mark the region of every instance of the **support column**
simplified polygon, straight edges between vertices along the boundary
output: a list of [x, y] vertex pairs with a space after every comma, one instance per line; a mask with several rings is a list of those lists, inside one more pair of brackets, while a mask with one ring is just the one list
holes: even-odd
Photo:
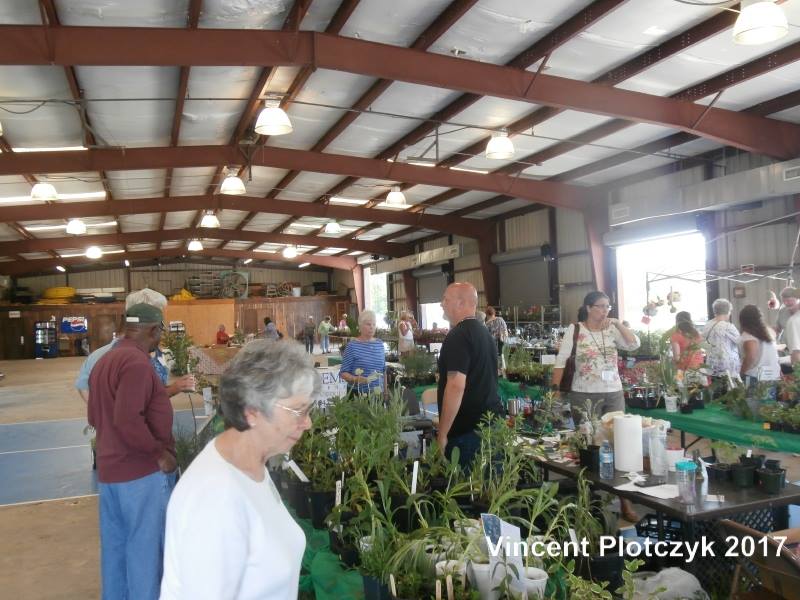
[[548, 207], [548, 221], [550, 253], [549, 257], [545, 257], [547, 264], [549, 291], [549, 298], [550, 304], [555, 305], [560, 304], [559, 278], [558, 265], [557, 216], [557, 209], [554, 207]]
[[610, 251], [603, 245], [602, 237], [609, 229], [608, 211], [604, 201], [598, 206], [586, 209], [583, 212], [589, 247], [593, 277], [597, 290], [603, 291], [613, 299], [617, 297], [617, 289], [610, 289], [613, 284], [613, 279], [610, 269]]
[[[714, 213], [699, 213], [696, 218], [698, 228], [707, 241], [717, 237], [718, 230], [716, 226]], [[706, 272], [718, 270], [718, 241], [706, 245], [705, 265]], [[712, 306], [714, 301], [720, 297], [720, 285], [718, 280], [706, 283], [707, 306], [708, 318], [713, 318], [713, 313]], [[723, 238], [722, 243], [725, 243]]]
[[411, 311], [415, 316], [418, 316], [418, 307], [417, 280], [413, 275], [411, 270], [402, 271], [405, 296], [405, 301], [407, 309]]
[[499, 271], [497, 265], [492, 262], [491, 258], [497, 249], [497, 240], [494, 228], [490, 233], [478, 239], [478, 245], [481, 271], [483, 279], [485, 297], [488, 306], [499, 306]]
[[364, 279], [363, 266], [358, 265], [352, 269], [353, 280], [356, 299], [356, 303], [359, 313], [365, 309], [364, 300], [365, 296]]

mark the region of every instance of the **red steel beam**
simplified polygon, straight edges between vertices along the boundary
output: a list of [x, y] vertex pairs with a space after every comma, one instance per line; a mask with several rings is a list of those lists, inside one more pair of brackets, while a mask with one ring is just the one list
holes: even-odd
[[[783, 123], [717, 108], [710, 109], [700, 124], [695, 123], [705, 108], [691, 102], [635, 92], [564, 78], [383, 44], [313, 32], [296, 32], [241, 30], [72, 27], [61, 27], [47, 35], [44, 28], [35, 26], [3, 26], [0, 30], [4, 43], [0, 48], [0, 64], [167, 65], [307, 65], [364, 75], [599, 114], [680, 129], [752, 152], [787, 159], [800, 154], [800, 125]], [[800, 48], [793, 48], [794, 60], [800, 59]], [[783, 56], [784, 64], [790, 61], [789, 56]]]
[[30, 221], [80, 217], [103, 217], [114, 213], [124, 215], [196, 210], [213, 206], [220, 209], [267, 212], [278, 214], [399, 224], [441, 231], [468, 237], [479, 238], [485, 234], [485, 228], [479, 220], [453, 218], [443, 216], [409, 213], [405, 211], [388, 210], [353, 206], [339, 206], [297, 201], [237, 196], [220, 195], [213, 198], [206, 196], [186, 196], [106, 201], [60, 202], [49, 205], [21, 205], [0, 207], [0, 222]]
[[148, 243], [195, 238], [212, 239], [228, 241], [251, 241], [258, 244], [267, 243], [291, 244], [318, 247], [328, 245], [397, 257], [405, 256], [413, 252], [413, 246], [408, 244], [352, 240], [326, 237], [245, 231], [216, 228], [188, 228], [182, 229], [158, 230], [135, 232], [88, 235], [0, 242], [0, 255], [19, 253], [37, 252], [55, 248], [70, 248], [83, 249], [93, 245], [101, 245]]
[[[331, 143], [351, 124], [360, 116], [361, 112], [370, 107], [394, 82], [386, 79], [379, 79], [357, 100], [350, 111], [346, 111], [342, 116], [318, 141], [312, 148], [313, 151], [322, 151]], [[411, 48], [424, 51], [428, 49], [436, 40], [448, 30], [470, 9], [476, 4], [477, 0], [453, 0], [447, 7], [426, 29], [412, 44]], [[274, 197], [292, 181], [297, 177], [299, 171], [294, 170], [286, 174], [273, 190], [267, 196]], [[294, 218], [290, 218], [273, 230], [282, 231], [292, 222]]]
[[111, 262], [117, 263], [126, 259], [133, 261], [166, 257], [198, 256], [261, 260], [276, 261], [298, 264], [304, 262], [326, 267], [351, 271], [359, 266], [353, 257], [329, 257], [303, 254], [293, 259], [286, 259], [279, 254], [275, 255], [264, 253], [217, 249], [208, 249], [198, 252], [189, 252], [184, 248], [176, 248], [147, 251], [131, 252], [113, 254], [96, 261], [82, 257], [26, 260], [15, 262], [0, 263], [0, 274], [14, 276], [51, 271], [59, 264], [66, 267]]
[[[590, 190], [559, 183], [546, 182], [500, 174], [484, 174], [456, 171], [439, 167], [431, 168], [372, 159], [282, 148], [261, 146], [251, 156], [251, 165], [290, 169], [296, 169], [393, 181], [397, 180], [458, 189], [487, 191], [560, 207], [578, 209], [594, 196]], [[106, 170], [152, 169], [174, 167], [194, 167], [233, 163], [239, 156], [239, 149], [228, 146], [185, 146], [176, 148], [163, 147], [115, 149], [96, 149], [83, 152], [46, 152], [0, 155], [0, 175], [11, 175], [30, 172], [55, 173]]]

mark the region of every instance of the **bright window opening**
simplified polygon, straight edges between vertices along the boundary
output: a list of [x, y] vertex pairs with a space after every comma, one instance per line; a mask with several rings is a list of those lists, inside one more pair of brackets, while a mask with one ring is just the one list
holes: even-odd
[[386, 320], [386, 316], [388, 311], [387, 273], [377, 274], [368, 273], [365, 268], [365, 274], [368, 279], [368, 288], [365, 300], [366, 306], [375, 312], [377, 329], [387, 329], [389, 326]]
[[[621, 304], [619, 314], [621, 319], [629, 321], [633, 329], [654, 331], [671, 329], [675, 323], [675, 314], [667, 302], [668, 295], [671, 291], [680, 293], [680, 301], [674, 304], [676, 311], [688, 311], [697, 324], [707, 321], [707, 298], [705, 277], [706, 244], [702, 233], [689, 234], [625, 245], [617, 247], [617, 269]], [[665, 303], [658, 307], [656, 315], [650, 317], [649, 324], [643, 322], [644, 308], [649, 301], [657, 301], [658, 297]]]
[[449, 328], [449, 324], [445, 319], [440, 302], [435, 303], [427, 303], [421, 305], [421, 320], [419, 323], [422, 328], [427, 329], [432, 329], [435, 327], [441, 329]]

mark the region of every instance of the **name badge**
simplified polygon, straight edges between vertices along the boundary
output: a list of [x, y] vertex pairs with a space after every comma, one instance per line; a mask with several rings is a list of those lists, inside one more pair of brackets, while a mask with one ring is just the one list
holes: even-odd
[[604, 369], [602, 372], [602, 381], [607, 382], [612, 382], [616, 380], [616, 371], [609, 369]]

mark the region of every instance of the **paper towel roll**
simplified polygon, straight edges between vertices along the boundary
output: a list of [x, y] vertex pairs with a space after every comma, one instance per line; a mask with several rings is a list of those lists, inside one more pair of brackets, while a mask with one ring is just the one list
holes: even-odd
[[614, 417], [614, 445], [615, 469], [626, 472], [643, 471], [642, 424], [641, 415], [625, 415]]

